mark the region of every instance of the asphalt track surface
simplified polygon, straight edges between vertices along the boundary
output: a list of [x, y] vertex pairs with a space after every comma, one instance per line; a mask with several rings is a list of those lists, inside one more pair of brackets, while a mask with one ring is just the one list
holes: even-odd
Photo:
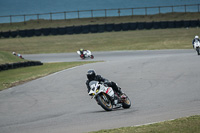
[[[91, 64], [84, 65], [61, 71], [42, 78], [37, 79], [29, 82], [0, 92], [0, 133], [77, 133], [101, 130], [102, 129], [109, 129], [129, 126], [133, 126], [174, 119], [187, 116], [200, 114], [200, 67], [200, 58], [194, 50], [156, 50], [154, 51], [126, 51], [104, 52], [94, 52], [95, 60], [101, 60], [105, 61]], [[132, 105], [130, 109], [115, 109], [110, 112], [104, 111], [100, 106], [96, 104], [95, 100], [90, 98], [87, 93], [85, 84], [86, 78], [86, 73], [88, 69], [95, 69], [97, 73], [105, 77], [118, 83], [118, 84], [129, 97], [132, 101]], [[43, 62], [82, 61], [76, 53], [64, 54], [23, 55], [25, 58], [39, 60]], [[86, 62], [92, 59], [87, 59]]]

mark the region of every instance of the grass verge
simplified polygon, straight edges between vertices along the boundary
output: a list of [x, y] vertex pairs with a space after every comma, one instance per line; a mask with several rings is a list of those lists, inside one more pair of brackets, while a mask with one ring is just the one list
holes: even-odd
[[169, 121], [162, 122], [153, 124], [140, 126], [136, 127], [126, 127], [114, 129], [107, 130], [103, 130], [92, 132], [89, 133], [199, 133], [200, 131], [200, 115], [196, 115], [194, 116], [186, 117]]
[[9, 70], [0, 72], [0, 91], [13, 86], [18, 85], [31, 80], [48, 75], [62, 70], [67, 69], [72, 67], [81, 65], [89, 63], [95, 63], [93, 62], [87, 61], [89, 62], [71, 62], [53, 63], [44, 63], [44, 65], [38, 66], [29, 67], [14, 69]]
[[0, 39], [0, 51], [4, 51], [11, 52], [15, 51], [21, 54], [50, 53], [60, 53], [75, 52], [81, 48], [88, 49], [92, 51], [102, 51], [125, 50], [143, 50], [166, 49], [188, 49], [192, 48], [192, 41], [195, 35], [198, 35], [200, 32], [200, 28], [180, 28], [176, 29], [160, 29], [144, 30], [126, 31], [114, 32], [110, 32], [91, 34], [80, 34], [68, 35], [48, 36], [17, 38]]
[[10, 51], [10, 53], [2, 51], [0, 51], [0, 64], [11, 63], [18, 62], [22, 62], [27, 61], [25, 60], [13, 55]]

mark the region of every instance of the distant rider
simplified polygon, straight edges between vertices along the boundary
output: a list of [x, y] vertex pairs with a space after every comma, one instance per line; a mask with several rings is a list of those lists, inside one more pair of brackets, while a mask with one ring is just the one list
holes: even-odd
[[81, 48], [80, 50], [79, 50], [81, 55], [85, 57], [84, 52], [84, 51], [88, 51]]
[[196, 35], [192, 42], [193, 46], [194, 49], [194, 42], [196, 41], [200, 41], [199, 36]]
[[104, 78], [100, 75], [96, 75], [95, 71], [94, 70], [90, 70], [87, 72], [87, 76], [88, 80], [87, 79], [86, 84], [88, 91], [89, 92], [91, 88], [90, 87], [89, 85], [90, 81], [94, 80], [95, 81], [99, 81], [101, 83], [102, 82], [108, 86], [108, 87], [112, 87], [114, 91], [120, 95], [121, 97], [123, 93], [124, 92], [122, 92], [120, 87], [118, 87], [116, 83], [112, 81], [110, 81]]

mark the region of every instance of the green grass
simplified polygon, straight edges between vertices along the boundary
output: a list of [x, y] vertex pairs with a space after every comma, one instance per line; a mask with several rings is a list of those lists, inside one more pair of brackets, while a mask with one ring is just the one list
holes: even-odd
[[199, 133], [200, 131], [200, 115], [198, 115], [194, 116], [186, 117], [170, 121], [167, 121], [153, 124], [141, 126], [135, 127], [126, 127], [114, 129], [106, 130], [102, 130], [94, 132], [89, 132], [92, 133]]
[[0, 74], [0, 90], [3, 90], [10, 87], [21, 84], [28, 81], [41, 77], [57, 72], [61, 70], [67, 69], [72, 67], [81, 65], [89, 63], [93, 63], [95, 62], [91, 62], [87, 61], [89, 62], [72, 62], [54, 63], [44, 63], [44, 65], [39, 66], [27, 67], [15, 69], [5, 70], [7, 71], [1, 71]]
[[27, 61], [25, 60], [13, 55], [10, 51], [10, 53], [6, 52], [0, 51], [0, 64], [11, 63], [18, 62], [22, 62]]
[[[200, 33], [200, 28], [190, 28], [188, 29], [182, 28], [178, 29], [174, 29], [142, 30], [126, 31], [114, 32], [110, 32], [91, 34], [80, 34], [66, 35], [50, 36], [28, 37], [23, 38], [19, 37], [15, 38], [0, 38], [0, 51], [5, 51], [10, 52], [14, 51], [23, 54], [46, 53], [53, 53], [74, 52], [81, 48], [89, 49], [93, 51], [99, 51], [122, 50], [140, 50], [144, 49], [148, 50], [161, 49], [187, 49], [191, 48], [191, 42], [196, 34]], [[79, 19], [61, 20], [50, 21], [48, 20], [40, 20], [39, 23], [36, 21], [28, 21], [26, 24], [22, 23], [4, 24], [0, 24], [0, 31], [4, 31], [22, 29], [33, 29], [53, 27], [62, 27], [74, 25], [100, 24], [107, 23], [117, 23], [138, 22], [159, 21], [182, 20], [193, 20], [200, 19], [200, 13], [166, 13], [168, 14], [148, 15], [138, 15], [122, 17], [92, 18]]]
[[101, 51], [124, 50], [143, 50], [166, 49], [190, 49], [192, 45], [192, 40], [194, 36], [200, 34], [200, 28], [179, 28], [177, 29], [165, 29], [143, 30], [126, 31], [114, 32], [110, 32], [90, 34], [80, 34], [68, 35], [48, 36], [17, 38], [0, 39], [0, 51], [5, 51], [10, 52], [14, 51], [23, 54], [46, 53], [58, 53], [75, 52], [81, 48], [88, 49], [92, 51]]

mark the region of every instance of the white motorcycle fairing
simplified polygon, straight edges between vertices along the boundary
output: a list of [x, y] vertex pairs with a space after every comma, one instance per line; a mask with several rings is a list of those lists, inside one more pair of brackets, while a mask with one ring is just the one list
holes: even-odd
[[194, 43], [194, 49], [197, 49], [195, 48], [200, 47], [200, 42], [196, 40]]
[[85, 50], [87, 51], [83, 51], [83, 55], [81, 55], [80, 51], [77, 51], [77, 54], [81, 57], [79, 58], [86, 59], [84, 58], [89, 58], [93, 59], [94, 57], [91, 52], [90, 50]]
[[197, 40], [195, 40], [194, 45], [194, 49], [197, 51], [197, 55], [200, 55], [200, 42]]
[[92, 98], [96, 97], [99, 93], [104, 93], [108, 95], [113, 98], [114, 98], [114, 92], [112, 88], [110, 87], [105, 87], [105, 86], [101, 84], [100, 85], [98, 81], [91, 81], [89, 84], [90, 88], [91, 88], [88, 94], [91, 96], [92, 96]]

